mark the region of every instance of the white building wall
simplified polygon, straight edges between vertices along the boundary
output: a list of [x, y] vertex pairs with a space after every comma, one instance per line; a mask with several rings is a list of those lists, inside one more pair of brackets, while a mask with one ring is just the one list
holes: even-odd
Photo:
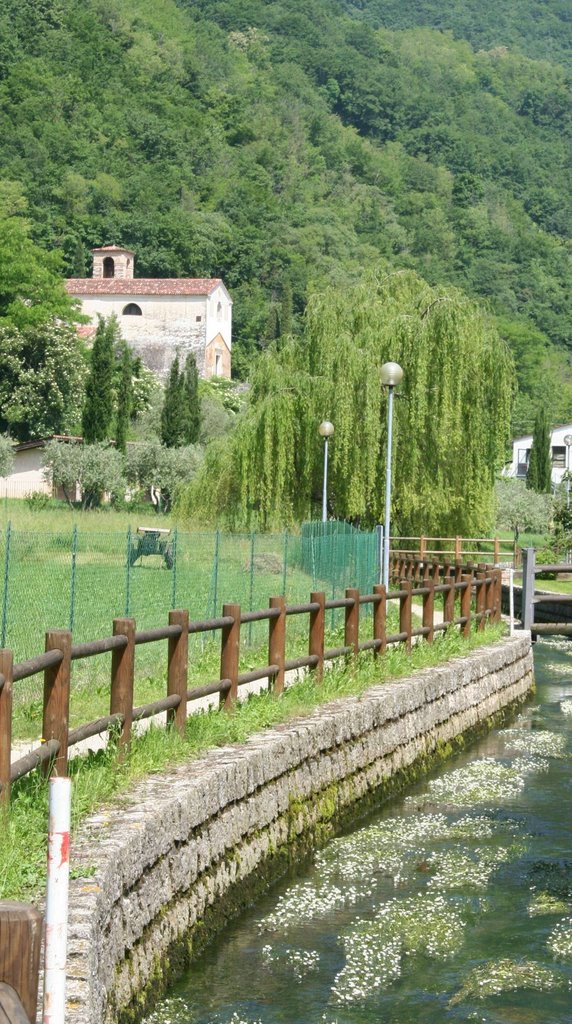
[[[569, 435], [572, 439], [572, 424], [565, 424], [557, 427], [551, 432], [552, 483], [556, 486], [560, 484], [567, 469], [572, 471], [572, 446], [566, 446], [564, 438]], [[533, 439], [532, 435], [527, 435], [513, 440], [513, 454], [511, 463], [504, 469], [504, 475], [526, 479], [528, 463]]]
[[6, 477], [0, 477], [0, 497], [25, 498], [29, 493], [39, 492], [52, 495], [52, 485], [44, 480], [42, 462], [43, 448], [37, 447], [15, 453], [12, 472]]

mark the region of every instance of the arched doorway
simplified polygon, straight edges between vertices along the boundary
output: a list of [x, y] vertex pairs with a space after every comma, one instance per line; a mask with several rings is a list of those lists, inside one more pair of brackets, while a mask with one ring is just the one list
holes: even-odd
[[115, 274], [115, 266], [114, 259], [108, 256], [104, 258], [103, 263], [103, 278], [114, 278]]

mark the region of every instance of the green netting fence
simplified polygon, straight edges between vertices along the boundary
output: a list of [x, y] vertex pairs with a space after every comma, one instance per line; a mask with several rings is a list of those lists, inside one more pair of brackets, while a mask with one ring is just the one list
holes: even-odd
[[[245, 611], [266, 607], [271, 596], [283, 595], [290, 604], [308, 601], [311, 590], [325, 590], [327, 597], [341, 596], [348, 585], [370, 592], [379, 575], [377, 534], [363, 533], [343, 523], [307, 523], [299, 533], [232, 535], [219, 532], [191, 533], [178, 530], [142, 534], [130, 529], [124, 532], [84, 532], [76, 528], [66, 533], [23, 532], [9, 525], [0, 532], [0, 569], [2, 573], [0, 646], [12, 648], [17, 662], [42, 652], [47, 629], [71, 628], [76, 643], [110, 635], [113, 617], [132, 616], [141, 630], [165, 624], [169, 608], [188, 607], [192, 619], [218, 617], [224, 602], [238, 602]], [[245, 624], [241, 633], [245, 645], [264, 642], [268, 633], [266, 622]], [[308, 627], [300, 618], [300, 629]]]

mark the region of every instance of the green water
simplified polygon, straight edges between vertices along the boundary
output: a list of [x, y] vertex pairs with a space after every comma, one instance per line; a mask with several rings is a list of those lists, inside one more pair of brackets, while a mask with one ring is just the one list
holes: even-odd
[[351, 833], [332, 842], [303, 874], [276, 887], [262, 902], [241, 918], [193, 967], [148, 1020], [148, 1024], [392, 1024], [440, 1024], [444, 1022], [478, 1021], [490, 1024], [568, 1024], [572, 1019], [572, 643], [557, 640], [535, 646], [537, 696], [509, 730], [498, 730]]

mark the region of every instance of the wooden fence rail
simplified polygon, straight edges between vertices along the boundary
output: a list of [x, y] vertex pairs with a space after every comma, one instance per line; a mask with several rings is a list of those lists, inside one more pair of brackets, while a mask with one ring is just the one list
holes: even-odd
[[[238, 697], [239, 686], [264, 678], [275, 695], [283, 691], [286, 671], [307, 667], [319, 685], [326, 663], [338, 658], [352, 659], [365, 650], [379, 657], [390, 644], [403, 643], [409, 651], [414, 638], [421, 637], [431, 643], [436, 633], [456, 624], [467, 635], [474, 620], [482, 628], [487, 620], [498, 621], [501, 607], [501, 571], [485, 564], [471, 565], [397, 557], [392, 560], [391, 579], [398, 582], [399, 589], [387, 592], [383, 586], [375, 586], [372, 594], [363, 595], [351, 587], [343, 598], [328, 601], [323, 593], [315, 592], [307, 604], [287, 605], [282, 597], [272, 597], [268, 609], [242, 613], [239, 604], [224, 604], [222, 617], [190, 622], [187, 610], [171, 610], [167, 626], [139, 631], [133, 618], [115, 618], [111, 637], [74, 645], [70, 631], [56, 630], [46, 633], [45, 653], [14, 665], [11, 650], [0, 650], [0, 803], [9, 804], [11, 784], [41, 765], [47, 774], [66, 775], [69, 747], [111, 728], [118, 730], [118, 757], [123, 757], [131, 738], [133, 723], [167, 711], [167, 721], [182, 734], [186, 727], [187, 703], [218, 692], [221, 707], [230, 712]], [[70, 730], [69, 719], [72, 662], [111, 651], [110, 714]], [[42, 744], [10, 765], [12, 729], [12, 695], [14, 682], [41, 673], [44, 677]], [[136, 646], [162, 641], [167, 641], [167, 696], [139, 707], [133, 707]], [[222, 634], [219, 679], [188, 689], [188, 635], [218, 631]], [[268, 620], [268, 664], [249, 672], [239, 672], [240, 635], [243, 623]], [[286, 658], [287, 622], [291, 616], [309, 616], [308, 655]], [[344, 645], [334, 648], [325, 648], [326, 610], [345, 609]], [[388, 602], [399, 605], [399, 632], [388, 635], [386, 627]], [[371, 605], [373, 630], [368, 640], [361, 637], [360, 610]], [[422, 599], [422, 625], [413, 629], [412, 608], [414, 598]], [[442, 599], [442, 621], [435, 621], [436, 598]]]

